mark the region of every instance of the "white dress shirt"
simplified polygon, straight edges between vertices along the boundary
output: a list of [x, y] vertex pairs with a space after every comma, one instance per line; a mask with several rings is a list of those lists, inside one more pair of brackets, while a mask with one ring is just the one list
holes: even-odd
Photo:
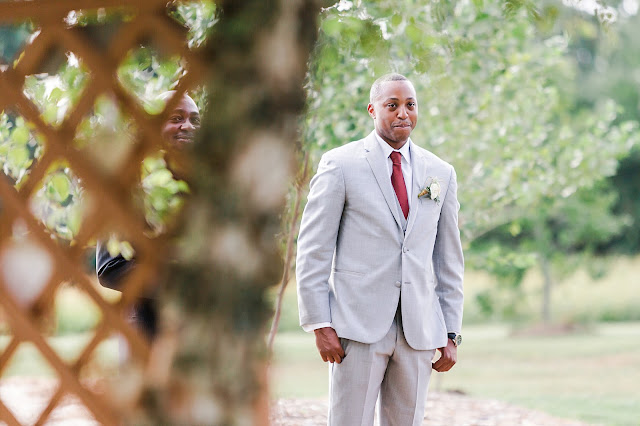
[[[384, 155], [388, 159], [387, 166], [390, 180], [393, 170], [393, 163], [390, 157], [392, 151], [398, 151], [401, 155], [401, 166], [407, 192], [408, 201], [410, 200], [412, 195], [412, 183], [411, 154], [411, 145], [412, 143], [410, 139], [399, 149], [393, 149], [376, 131], [375, 135]], [[327, 327], [331, 327], [331, 323], [327, 322], [322, 323], [315, 323], [302, 325], [303, 330], [306, 332], [311, 332], [317, 329]]]

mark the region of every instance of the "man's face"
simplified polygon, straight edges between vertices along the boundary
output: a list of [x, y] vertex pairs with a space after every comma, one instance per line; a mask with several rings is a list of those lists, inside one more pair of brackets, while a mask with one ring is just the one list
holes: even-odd
[[411, 82], [406, 81], [388, 81], [382, 83], [379, 94], [372, 104], [368, 104], [368, 111], [370, 115], [374, 120], [375, 128], [377, 132], [388, 144], [397, 149], [403, 146], [408, 139], [412, 131], [416, 127], [418, 116], [418, 107], [416, 93], [414, 88]]
[[195, 132], [200, 126], [200, 117], [198, 108], [192, 98], [185, 94], [173, 110], [169, 114], [162, 127], [162, 136], [165, 141], [178, 147], [193, 141]]

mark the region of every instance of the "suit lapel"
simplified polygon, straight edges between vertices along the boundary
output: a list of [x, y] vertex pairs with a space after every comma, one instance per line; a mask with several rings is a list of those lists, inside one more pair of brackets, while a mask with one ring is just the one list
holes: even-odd
[[405, 238], [410, 232], [415, 222], [421, 203], [419, 202], [418, 195], [426, 179], [427, 167], [427, 161], [418, 150], [413, 142], [411, 147], [412, 175], [413, 182], [412, 195], [409, 201], [410, 206], [407, 226], [405, 234]]
[[366, 158], [375, 177], [380, 189], [391, 212], [399, 227], [402, 228], [399, 210], [396, 206], [397, 202], [395, 191], [393, 189], [386, 162], [387, 159], [384, 157], [373, 132], [364, 140], [365, 154]]

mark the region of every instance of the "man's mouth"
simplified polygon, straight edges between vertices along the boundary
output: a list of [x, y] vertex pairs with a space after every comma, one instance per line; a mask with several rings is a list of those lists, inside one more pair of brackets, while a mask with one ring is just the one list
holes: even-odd
[[411, 124], [409, 123], [398, 123], [400, 124], [396, 124], [392, 127], [402, 128], [406, 128], [411, 127]]
[[192, 142], [193, 140], [193, 136], [191, 135], [187, 135], [183, 134], [181, 135], [177, 135], [176, 134], [175, 139], [181, 142]]

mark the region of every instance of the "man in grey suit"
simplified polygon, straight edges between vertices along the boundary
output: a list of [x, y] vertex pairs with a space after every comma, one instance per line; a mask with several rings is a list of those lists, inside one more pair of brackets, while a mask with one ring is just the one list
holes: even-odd
[[[418, 117], [417, 95], [411, 82], [400, 74], [390, 74], [377, 79], [371, 88], [368, 110], [376, 129], [365, 138], [324, 153], [312, 182], [298, 240], [297, 275], [300, 322], [305, 331], [314, 331], [319, 352], [323, 360], [331, 363], [329, 424], [335, 426], [373, 425], [376, 400], [380, 400], [379, 416], [381, 426], [422, 425], [431, 370], [448, 371], [456, 362], [462, 319], [464, 264], [459, 231], [456, 175], [452, 166], [411, 141], [410, 136]], [[437, 348], [441, 358], [432, 363]]]

